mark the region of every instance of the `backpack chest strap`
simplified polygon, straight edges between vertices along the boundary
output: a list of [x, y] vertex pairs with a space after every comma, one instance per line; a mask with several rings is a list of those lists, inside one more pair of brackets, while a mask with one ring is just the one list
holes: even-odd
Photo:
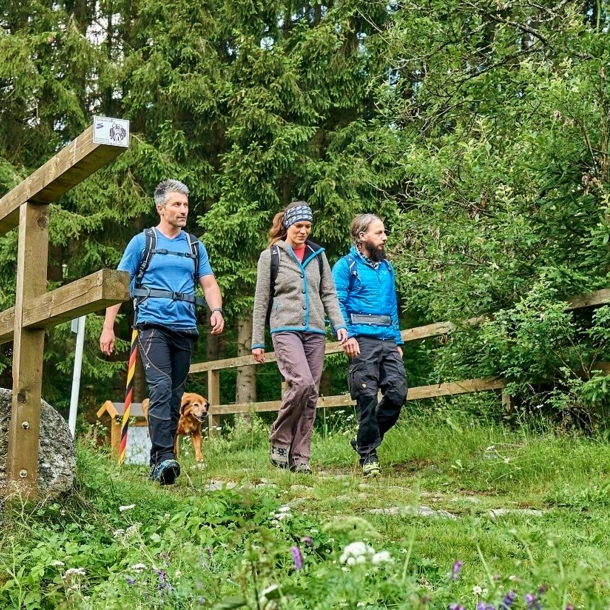
[[200, 306], [205, 306], [206, 304], [205, 300], [201, 298], [191, 294], [145, 287], [134, 288], [132, 296], [136, 298], [163, 298], [186, 302]]

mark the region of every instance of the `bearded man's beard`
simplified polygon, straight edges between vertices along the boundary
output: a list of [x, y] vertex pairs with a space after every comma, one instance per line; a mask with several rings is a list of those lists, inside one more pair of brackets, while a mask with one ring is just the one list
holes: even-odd
[[378, 247], [374, 246], [371, 242], [365, 241], [363, 244], [367, 251], [369, 255], [369, 259], [373, 262], [379, 262], [383, 261], [386, 257], [385, 250], [383, 245]]

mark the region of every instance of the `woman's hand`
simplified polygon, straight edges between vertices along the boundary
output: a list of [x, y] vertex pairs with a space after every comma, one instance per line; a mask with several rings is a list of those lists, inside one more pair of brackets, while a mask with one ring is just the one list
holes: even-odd
[[265, 362], [265, 352], [263, 348], [256, 348], [252, 350], [252, 354], [254, 358], [257, 363], [262, 364]]

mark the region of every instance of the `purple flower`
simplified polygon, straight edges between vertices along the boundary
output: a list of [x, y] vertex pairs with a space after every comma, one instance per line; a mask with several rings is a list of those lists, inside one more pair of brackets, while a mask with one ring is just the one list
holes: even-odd
[[527, 610], [542, 610], [542, 606], [535, 595], [531, 593], [527, 593], [525, 597], [526, 606]]
[[517, 596], [517, 594], [512, 591], [509, 591], [505, 596], [503, 600], [500, 605], [500, 610], [508, 610], [513, 604]]
[[303, 536], [301, 539], [302, 542], [311, 547], [313, 547], [313, 542], [312, 538], [307, 536]]
[[128, 585], [132, 586], [136, 583], [136, 579], [134, 578], [129, 577], [125, 577], [125, 579]]
[[205, 604], [206, 601], [204, 597], [203, 596], [199, 596], [198, 601], [199, 604], [201, 605]]
[[572, 604], [568, 604], [565, 609], [566, 610], [574, 610], [574, 606]]
[[157, 587], [158, 590], [164, 590], [173, 591], [173, 587], [167, 579], [167, 576], [164, 570], [159, 570], [157, 571], [159, 578], [159, 583]]
[[303, 564], [302, 560], [301, 553], [298, 547], [292, 545], [291, 550], [295, 567], [296, 570], [300, 570], [303, 568]]
[[452, 568], [452, 572], [451, 577], [453, 580], [457, 580], [459, 576], [462, 566], [463, 566], [463, 562], [458, 560], [459, 561], [455, 561]]
[[466, 610], [464, 607], [456, 603], [454, 603], [449, 605], [449, 610]]

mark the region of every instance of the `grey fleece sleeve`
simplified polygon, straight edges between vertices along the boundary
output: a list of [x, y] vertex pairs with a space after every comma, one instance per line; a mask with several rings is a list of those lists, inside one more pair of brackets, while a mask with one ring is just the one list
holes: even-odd
[[251, 349], [262, 348], [266, 346], [264, 342], [266, 317], [270, 294], [270, 279], [271, 271], [270, 264], [271, 260], [270, 255], [270, 250], [269, 248], [260, 253], [257, 269], [257, 277], [254, 301], [252, 344]]
[[331, 270], [325, 253], [321, 253], [323, 265], [323, 274], [320, 286], [320, 296], [326, 312], [334, 330], [346, 329], [347, 327], [342, 314]]

